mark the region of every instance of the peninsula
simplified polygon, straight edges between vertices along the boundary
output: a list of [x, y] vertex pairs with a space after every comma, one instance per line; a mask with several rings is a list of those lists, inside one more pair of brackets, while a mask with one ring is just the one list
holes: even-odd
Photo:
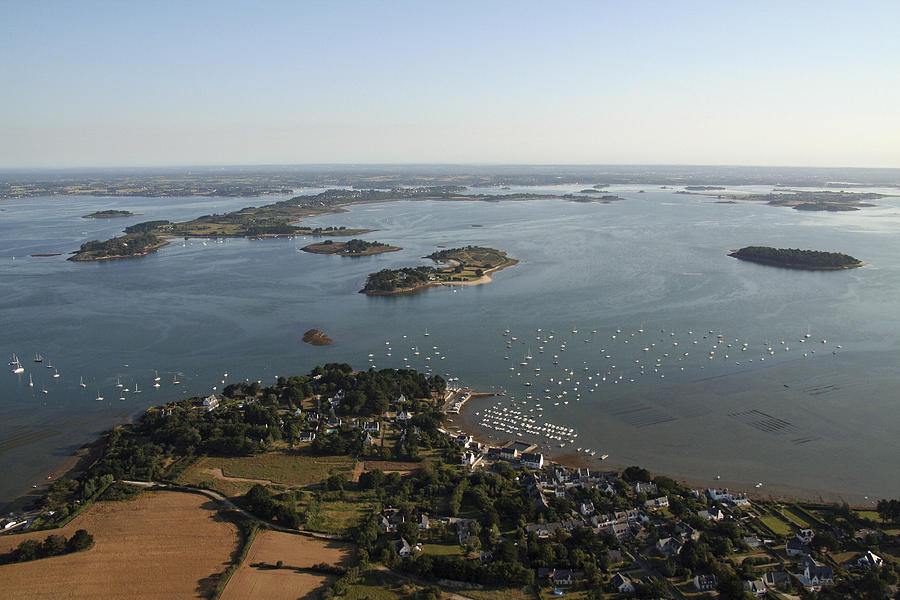
[[81, 218], [90, 219], [118, 218], [121, 217], [133, 216], [136, 214], [126, 210], [106, 210], [102, 211], [98, 211], [84, 216]]
[[[602, 469], [594, 462], [567, 463], [544, 454], [539, 445], [517, 437], [486, 445], [451, 427], [444, 406], [457, 406], [473, 395], [472, 390], [450, 388], [442, 377], [405, 369], [355, 371], [349, 364], [332, 363], [261, 386], [259, 381], [229, 383], [220, 393], [168, 402], [104, 433], [96, 444], [98, 457], [78, 473], [54, 480], [37, 504], [1, 520], [0, 567], [6, 597], [97, 597], [125, 596], [150, 573], [166, 573], [152, 597], [185, 597], [204, 590], [203, 597], [241, 598], [254, 596], [249, 590], [301, 590], [303, 597], [447, 598], [446, 590], [473, 598], [544, 598], [563, 594], [579, 598], [637, 597], [642, 598], [702, 597], [699, 592], [717, 590], [722, 600], [748, 597], [743, 590], [779, 589], [778, 598], [888, 598], [887, 594], [856, 596], [856, 589], [887, 589], [896, 582], [900, 499], [883, 498], [865, 507], [761, 497], [736, 489], [694, 486], [636, 465]], [[67, 553], [44, 564], [22, 561]]]
[[479, 284], [491, 281], [489, 274], [517, 263], [517, 260], [509, 258], [505, 252], [490, 248], [474, 246], [441, 250], [424, 257], [448, 265], [443, 267], [422, 266], [397, 269], [385, 269], [369, 275], [364, 288], [359, 292], [372, 295], [388, 295], [414, 292], [431, 286], [451, 284]]
[[821, 251], [793, 249], [783, 249], [760, 246], [750, 246], [729, 252], [729, 256], [748, 261], [785, 268], [812, 270], [835, 270], [853, 268], [863, 266], [863, 262], [856, 258], [845, 254]]
[[334, 242], [331, 240], [326, 240], [320, 243], [311, 244], [302, 248], [303, 251], [316, 254], [328, 254], [353, 257], [358, 257], [402, 250], [402, 248], [389, 245], [375, 241], [371, 242], [355, 238], [345, 242]]

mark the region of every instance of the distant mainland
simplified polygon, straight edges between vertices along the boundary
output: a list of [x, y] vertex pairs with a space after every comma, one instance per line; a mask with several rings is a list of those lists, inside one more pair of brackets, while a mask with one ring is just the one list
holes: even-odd
[[750, 246], [731, 251], [728, 256], [748, 261], [785, 268], [809, 270], [836, 270], [860, 267], [864, 264], [861, 260], [846, 254], [811, 250], [787, 249], [759, 246]]
[[532, 194], [513, 194], [501, 195], [479, 194], [467, 195], [460, 193], [465, 189], [459, 186], [435, 186], [419, 188], [400, 188], [389, 190], [355, 190], [335, 189], [311, 195], [303, 195], [259, 207], [249, 207], [223, 214], [205, 215], [189, 221], [178, 223], [162, 220], [149, 221], [125, 227], [125, 235], [103, 241], [95, 240], [84, 243], [69, 260], [90, 261], [142, 256], [154, 251], [167, 243], [165, 238], [190, 237], [242, 237], [257, 238], [301, 235], [324, 236], [357, 236], [374, 231], [369, 229], [350, 229], [343, 227], [301, 227], [296, 224], [301, 218], [344, 212], [343, 205], [401, 200], [441, 200], [498, 202], [503, 201], [556, 198], [560, 196]]

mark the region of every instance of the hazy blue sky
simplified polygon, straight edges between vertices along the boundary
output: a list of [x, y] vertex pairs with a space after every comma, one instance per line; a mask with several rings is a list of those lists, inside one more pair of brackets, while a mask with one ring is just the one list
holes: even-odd
[[49, 166], [406, 162], [731, 164], [900, 167], [900, 5], [899, 1], [733, 2], [646, 1], [586, 2], [378, 2], [168, 2], [0, 1], [0, 167]]

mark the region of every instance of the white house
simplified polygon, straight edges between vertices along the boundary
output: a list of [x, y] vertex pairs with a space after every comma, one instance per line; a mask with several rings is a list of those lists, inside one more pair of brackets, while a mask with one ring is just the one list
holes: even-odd
[[804, 562], [803, 575], [802, 579], [806, 586], [812, 588], [818, 588], [824, 585], [833, 585], [834, 581], [833, 571], [830, 566], [822, 565], [811, 558], [807, 557]]
[[715, 591], [719, 582], [715, 575], [698, 575], [693, 578], [693, 583], [696, 590], [702, 592]]
[[658, 494], [658, 488], [655, 483], [647, 482], [637, 482], [634, 487], [634, 491], [637, 493], [644, 493], [648, 495]]
[[746, 579], [743, 583], [743, 587], [744, 591], [748, 592], [757, 597], [765, 597], [767, 593], [765, 583], [762, 579], [750, 581]]
[[669, 502], [667, 496], [663, 496], [648, 500], [644, 503], [644, 507], [652, 509], [669, 507]]
[[542, 453], [523, 453], [521, 456], [522, 463], [527, 468], [535, 470], [541, 470], [544, 464], [544, 458]]
[[219, 399], [214, 395], [210, 395], [203, 400], [203, 406], [206, 407], [207, 411], [211, 411], [215, 409], [219, 404]]
[[595, 507], [591, 501], [590, 501], [580, 503], [579, 511], [582, 516], [587, 517], [595, 513]]
[[861, 568], [870, 569], [879, 568], [883, 566], [883, 559], [870, 551], [868, 551], [857, 560], [857, 566]]
[[720, 509], [716, 508], [711, 509], [698, 511], [697, 515], [709, 521], [721, 521], [725, 516]]
[[636, 591], [632, 580], [626, 575], [617, 572], [611, 581], [611, 586], [620, 593], [627, 594], [632, 594]]
[[800, 540], [796, 538], [791, 538], [786, 543], [786, 547], [785, 547], [787, 556], [792, 557], [801, 556], [805, 556], [809, 554], [809, 548]]

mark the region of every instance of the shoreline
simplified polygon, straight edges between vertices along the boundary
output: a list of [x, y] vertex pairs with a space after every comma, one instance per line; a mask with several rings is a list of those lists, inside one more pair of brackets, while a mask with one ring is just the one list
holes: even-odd
[[[852, 508], [872, 510], [872, 498], [865, 499], [860, 495], [829, 490], [813, 489], [783, 484], [765, 484], [757, 489], [756, 483], [727, 477], [716, 479], [686, 475], [672, 471], [656, 471], [645, 465], [637, 465], [648, 469], [654, 475], [666, 476], [694, 489], [723, 488], [744, 493], [753, 500], [779, 500], [834, 504], [847, 502]], [[538, 451], [545, 455], [545, 463], [554, 463], [569, 468], [587, 468], [600, 471], [621, 471], [632, 465], [623, 463], [612, 457], [606, 460], [565, 448], [547, 449], [530, 438], [520, 438], [514, 435], [496, 436], [486, 432], [469, 417], [473, 409], [471, 405], [464, 406], [455, 414], [444, 413], [444, 428], [454, 436], [457, 432], [472, 436], [473, 440], [486, 445], [499, 447], [509, 442], [520, 441], [537, 444]], [[487, 393], [472, 393], [472, 398], [502, 397], [503, 393], [499, 391]]]
[[[103, 434], [76, 448], [72, 453], [62, 458], [50, 471], [45, 480], [33, 484], [4, 505], [0, 509], [4, 513], [28, 513], [39, 509], [39, 503], [43, 498], [52, 483], [60, 479], [80, 474], [98, 459], [104, 446]], [[130, 421], [122, 421], [126, 423]], [[28, 485], [27, 481], [24, 485]]]

